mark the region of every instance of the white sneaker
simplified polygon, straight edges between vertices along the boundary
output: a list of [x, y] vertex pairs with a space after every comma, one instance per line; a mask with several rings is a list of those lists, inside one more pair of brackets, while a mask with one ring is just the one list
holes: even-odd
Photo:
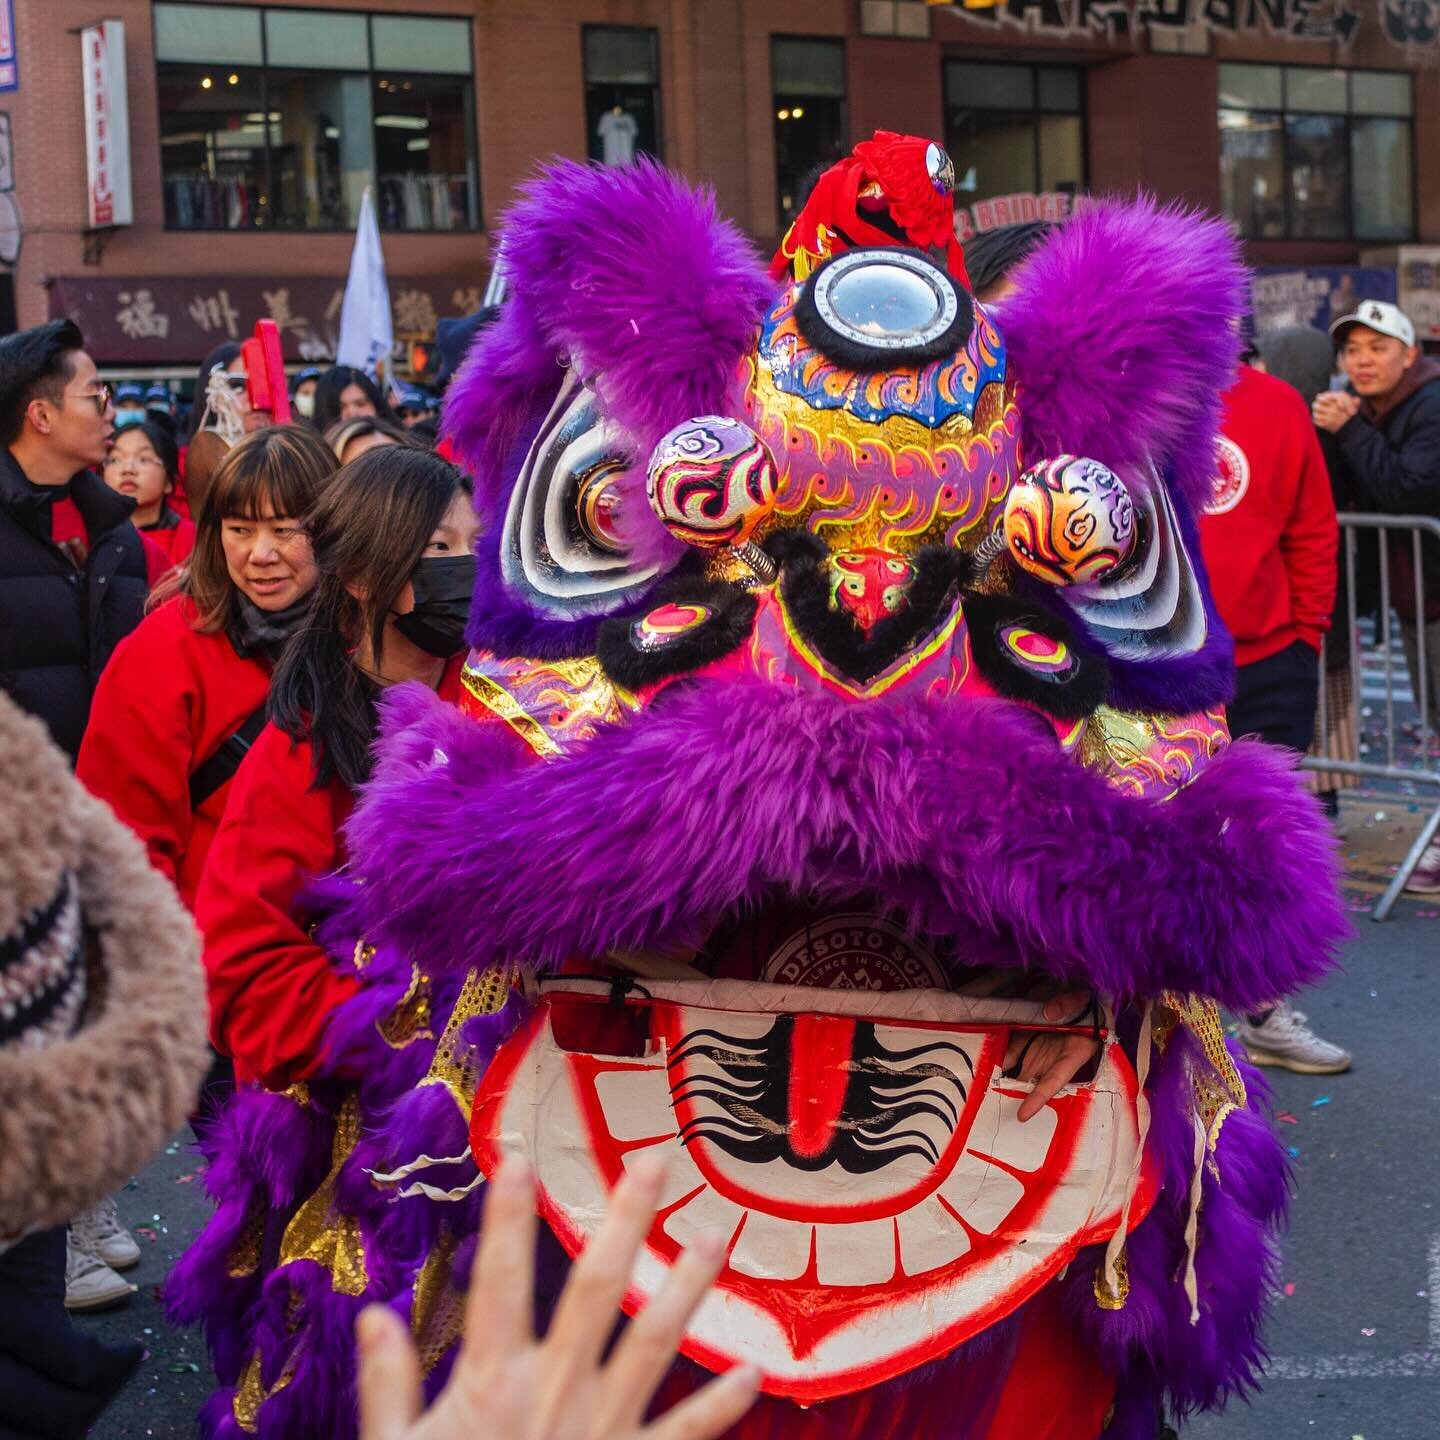
[[1423, 853], [1405, 888], [1408, 893], [1433, 895], [1440, 894], [1440, 839], [1431, 843]]
[[115, 1270], [124, 1270], [137, 1265], [141, 1258], [141, 1250], [131, 1234], [120, 1223], [115, 1199], [107, 1197], [92, 1209], [74, 1218], [69, 1224], [72, 1243], [96, 1257]]
[[123, 1302], [136, 1292], [137, 1287], [125, 1280], [103, 1261], [77, 1246], [67, 1236], [65, 1308], [72, 1311], [91, 1311], [112, 1307]]
[[1300, 1074], [1336, 1074], [1348, 1070], [1352, 1063], [1350, 1054], [1338, 1046], [1321, 1038], [1308, 1028], [1306, 1015], [1282, 1003], [1276, 1006], [1262, 1022], [1256, 1024], [1242, 1018], [1237, 1026], [1237, 1035], [1255, 1065], [1284, 1068]]

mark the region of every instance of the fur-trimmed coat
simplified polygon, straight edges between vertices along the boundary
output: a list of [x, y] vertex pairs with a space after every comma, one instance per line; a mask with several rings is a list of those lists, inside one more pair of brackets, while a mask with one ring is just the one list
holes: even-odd
[[[0, 1023], [0, 1241], [68, 1220], [120, 1185], [186, 1119], [207, 1067], [205, 1000], [198, 933], [170, 883], [151, 868], [140, 841], [78, 783], [42, 725], [0, 695]], [[70, 962], [82, 955], [83, 975]]]

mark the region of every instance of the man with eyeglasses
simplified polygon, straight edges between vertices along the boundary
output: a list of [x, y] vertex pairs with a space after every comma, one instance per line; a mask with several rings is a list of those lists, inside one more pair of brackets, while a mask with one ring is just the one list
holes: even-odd
[[0, 339], [0, 683], [16, 702], [45, 721], [56, 741], [74, 757], [83, 735], [95, 682], [116, 644], [139, 622], [147, 590], [147, 558], [141, 538], [129, 520], [135, 503], [110, 489], [97, 475], [114, 431], [112, 399], [73, 321], [59, 320]]

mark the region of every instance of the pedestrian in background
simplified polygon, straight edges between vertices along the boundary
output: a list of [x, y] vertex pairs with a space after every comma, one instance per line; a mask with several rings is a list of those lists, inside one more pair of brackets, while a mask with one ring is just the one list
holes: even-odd
[[[1312, 408], [1316, 426], [1334, 436], [1360, 508], [1389, 514], [1440, 517], [1440, 363], [1420, 354], [1412, 321], [1397, 307], [1384, 301], [1366, 301], [1331, 326], [1340, 362], [1354, 393], [1325, 390], [1315, 395]], [[1413, 543], [1409, 535], [1397, 534], [1389, 539], [1390, 599], [1398, 615], [1408, 668], [1416, 687], [1416, 702], [1433, 727], [1440, 715], [1440, 543], [1425, 535], [1421, 548], [1424, 589], [1417, 612]], [[1440, 840], [1427, 847], [1406, 888], [1414, 893], [1440, 894]], [[1425, 693], [1420, 691], [1419, 674], [1422, 651], [1427, 669]]]
[[396, 444], [413, 445], [409, 432], [398, 425], [375, 416], [363, 415], [337, 422], [325, 434], [325, 441], [332, 449], [340, 464], [346, 465], [371, 449]]
[[113, 649], [140, 621], [148, 586], [146, 551], [130, 519], [133, 502], [113, 492], [95, 473], [103, 464], [113, 432], [113, 406], [77, 326], [69, 320], [59, 320], [0, 339], [0, 613], [0, 683], [20, 706], [43, 719], [57, 743], [73, 757], [78, 752], [96, 683]]
[[316, 406], [315, 397], [318, 383], [323, 372], [320, 367], [308, 366], [298, 371], [293, 379], [290, 399], [294, 411], [304, 420], [313, 422]]
[[316, 428], [326, 434], [337, 422], [362, 417], [380, 418], [392, 424], [398, 424], [395, 414], [373, 380], [361, 370], [351, 366], [337, 365], [324, 372], [318, 380], [315, 394], [314, 421]]
[[[1248, 735], [1303, 755], [1313, 742], [1322, 637], [1331, 624], [1336, 592], [1338, 529], [1328, 470], [1303, 397], [1287, 383], [1242, 362], [1224, 401], [1213, 498], [1200, 520], [1200, 541], [1215, 605], [1236, 646], [1236, 686], [1227, 714], [1233, 737]], [[1334, 1074], [1350, 1068], [1350, 1054], [1311, 1031], [1304, 1014], [1283, 1002], [1242, 1018], [1237, 1031], [1253, 1062], [1308, 1074]]]
[[138, 530], [166, 554], [167, 570], [183, 563], [193, 549], [195, 530], [192, 521], [180, 515], [169, 503], [179, 481], [179, 451], [174, 439], [157, 421], [146, 419], [119, 426], [103, 467], [103, 477], [112, 490], [136, 502], [131, 520]]

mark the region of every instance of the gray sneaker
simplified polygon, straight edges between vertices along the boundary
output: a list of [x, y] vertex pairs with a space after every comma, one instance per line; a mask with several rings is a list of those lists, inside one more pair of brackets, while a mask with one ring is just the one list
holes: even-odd
[[1321, 1038], [1308, 1028], [1306, 1015], [1281, 1002], [1262, 1022], [1256, 1024], [1242, 1018], [1237, 1027], [1237, 1035], [1255, 1065], [1284, 1068], [1296, 1073], [1316, 1075], [1336, 1074], [1348, 1070], [1352, 1062], [1351, 1055], [1340, 1047]]
[[136, 1293], [138, 1287], [126, 1281], [101, 1259], [77, 1246], [72, 1239], [67, 1239], [64, 1307], [72, 1312], [105, 1309], [123, 1303]]
[[1431, 843], [1423, 853], [1405, 888], [1408, 893], [1431, 895], [1440, 894], [1440, 839]]
[[70, 1238], [75, 1246], [95, 1256], [117, 1271], [131, 1268], [141, 1261], [141, 1252], [130, 1232], [120, 1223], [115, 1199], [108, 1197], [91, 1209], [70, 1221]]

